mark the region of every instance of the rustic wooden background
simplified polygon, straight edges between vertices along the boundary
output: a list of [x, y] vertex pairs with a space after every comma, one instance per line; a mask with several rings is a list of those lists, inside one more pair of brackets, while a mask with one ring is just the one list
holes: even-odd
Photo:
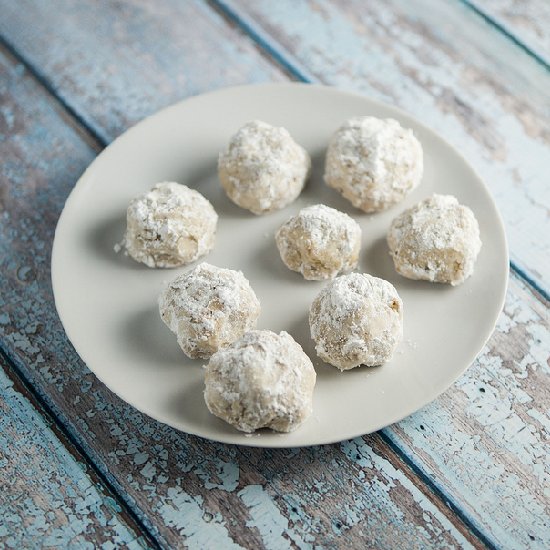
[[[161, 0], [0, 0], [0, 547], [36, 547], [291, 548], [422, 548], [429, 547], [550, 548], [550, 316], [550, 3], [546, 0], [213, 0], [209, 1]], [[319, 82], [359, 91], [405, 109], [436, 130], [459, 148], [488, 184], [504, 218], [511, 251], [511, 275], [505, 309], [492, 338], [467, 373], [437, 401], [398, 424], [371, 435], [338, 444], [297, 450], [265, 450], [221, 445], [180, 433], [141, 415], [108, 391], [87, 369], [68, 342], [54, 309], [50, 279], [50, 255], [56, 220], [75, 181], [101, 149], [140, 118], [187, 96], [234, 84], [285, 80]]]

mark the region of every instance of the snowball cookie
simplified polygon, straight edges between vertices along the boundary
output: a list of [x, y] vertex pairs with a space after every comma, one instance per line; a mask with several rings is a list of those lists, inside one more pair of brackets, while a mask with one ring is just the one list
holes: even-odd
[[260, 303], [248, 281], [241, 272], [217, 267], [206, 263], [201, 263], [197, 267], [173, 280], [160, 295], [159, 300], [160, 315], [165, 324], [177, 335], [178, 343], [187, 356], [191, 358], [208, 358], [219, 349], [229, 345], [255, 326], [260, 313]]
[[260, 121], [253, 121], [246, 124], [231, 138], [227, 150], [220, 154], [218, 163], [219, 179], [228, 196], [234, 203], [259, 215], [285, 207], [296, 199], [301, 192], [310, 171], [311, 163], [308, 153], [294, 141], [285, 128], [275, 127]]
[[311, 335], [316, 344], [316, 351], [320, 358], [341, 370], [348, 370], [361, 365], [374, 366], [382, 364], [390, 359], [396, 346], [402, 338], [402, 302], [395, 288], [388, 281], [365, 274], [353, 273], [336, 278], [321, 291], [312, 304], [309, 315]]
[[305, 279], [312, 280], [332, 279], [340, 272], [348, 271], [356, 267], [358, 260], [361, 241], [361, 228], [352, 218], [344, 213], [324, 205], [319, 204], [304, 208], [295, 216], [289, 219], [276, 233], [276, 243], [283, 261], [289, 269], [300, 272]]
[[368, 213], [383, 210], [399, 202], [412, 190], [419, 185], [423, 172], [423, 154], [421, 144], [415, 137], [412, 130], [403, 128], [396, 120], [371, 117], [356, 117], [347, 121], [332, 137], [327, 152], [324, 177], [327, 184], [338, 191], [356, 207]]
[[148, 192], [132, 200], [127, 210], [127, 228], [124, 240], [124, 245], [128, 254], [135, 260], [151, 267], [171, 268], [187, 264], [208, 253], [214, 245], [218, 217], [210, 202], [198, 192], [184, 185], [173, 182], [163, 182], [157, 184]]
[[395, 267], [398, 273], [411, 279], [421, 279], [433, 282], [448, 283], [454, 286], [460, 284], [473, 273], [475, 262], [481, 247], [478, 223], [473, 213], [469, 208], [458, 203], [455, 197], [435, 194], [406, 210], [392, 221], [387, 239]]
[[228, 347], [219, 351], [212, 356], [206, 368], [204, 398], [210, 412], [242, 431], [249, 432], [265, 427], [281, 432], [290, 432], [297, 428], [312, 413], [312, 398], [316, 375], [313, 365], [298, 343], [286, 332], [275, 333], [267, 330], [255, 330], [248, 333]]

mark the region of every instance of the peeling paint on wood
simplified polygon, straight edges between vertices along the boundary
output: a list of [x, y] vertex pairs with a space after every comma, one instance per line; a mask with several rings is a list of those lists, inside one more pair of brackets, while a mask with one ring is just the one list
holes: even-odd
[[238, 13], [251, 18], [265, 30], [267, 39], [279, 44], [303, 65], [305, 72], [314, 74], [320, 81], [346, 89], [357, 90], [403, 108], [440, 133], [464, 154], [488, 185], [505, 220], [512, 258], [544, 288], [550, 291], [550, 251], [548, 239], [541, 239], [540, 234], [550, 234], [550, 188], [547, 184], [550, 153], [550, 74], [540, 65], [465, 6], [455, 2], [444, 2], [391, 0], [380, 3], [353, 1], [337, 2], [328, 0], [261, 2], [246, 0], [227, 0], [226, 4], [239, 7]]
[[[51, 246], [56, 218], [75, 179], [94, 153], [73, 128], [66, 125], [57, 108], [52, 106], [21, 67], [6, 57], [0, 59], [3, 100], [12, 123], [2, 129], [10, 139], [1, 141], [2, 164], [0, 170], [3, 206], [0, 222], [0, 267], [3, 279], [0, 300], [0, 342], [57, 417], [159, 542], [169, 548], [185, 545], [191, 548], [222, 547], [233, 543], [250, 549], [272, 545], [282, 537], [294, 548], [300, 539], [312, 545], [358, 545], [392, 548], [398, 540], [403, 548], [481, 546], [465, 525], [402, 464], [396, 475], [397, 456], [375, 435], [368, 438], [369, 453], [378, 458], [369, 465], [354, 465], [338, 446], [286, 451], [270, 451], [225, 446], [183, 434], [143, 416], [110, 393], [85, 367], [67, 341], [53, 306], [49, 269]], [[262, 514], [277, 508], [281, 532], [271, 533]], [[263, 487], [261, 495], [255, 492], [247, 487]]]
[[0, 31], [10, 44], [25, 56], [50, 83], [60, 96], [106, 144], [134, 123], [162, 108], [188, 96], [226, 86], [283, 79], [281, 72], [259, 54], [252, 42], [225, 24], [222, 18], [199, 0], [186, 1], [172, 0], [153, 2], [145, 0], [125, 1], [74, 2], [70, 0], [57, 0], [55, 10], [49, 2], [1, 0]]
[[[1, 143], [0, 190], [0, 268], [3, 278], [0, 300], [0, 342], [88, 454], [160, 542], [167, 546], [218, 547], [234, 543], [242, 547], [355, 546], [384, 548], [483, 546], [464, 524], [376, 434], [337, 445], [301, 450], [268, 450], [227, 447], [178, 433], [139, 414], [107, 391], [81, 363], [66, 339], [54, 311], [49, 280], [49, 258], [55, 222], [72, 184], [95, 152], [63, 112], [49, 101], [19, 65], [6, 58], [0, 62], [2, 77], [0, 131], [10, 139]], [[361, 88], [415, 112], [449, 136], [499, 184], [497, 196], [524, 216], [526, 225], [509, 223], [515, 234], [514, 249], [539, 282], [547, 266], [527, 236], [532, 224], [539, 227], [537, 209], [545, 203], [535, 171], [545, 151], [544, 111], [540, 111], [540, 74], [518, 54], [508, 54], [509, 43], [499, 44], [513, 67], [499, 65], [502, 55], [458, 7], [439, 6], [433, 11], [449, 10], [473, 30], [470, 47], [458, 53], [445, 38], [445, 24], [436, 32], [419, 19], [437, 20], [436, 15], [409, 12], [395, 1], [374, 15], [369, 44], [361, 17], [350, 27], [354, 4], [336, 14], [329, 3], [313, 3], [314, 12], [301, 21], [290, 5], [284, 14], [270, 2], [278, 22], [271, 30], [325, 81]], [[548, 547], [548, 496], [542, 489], [547, 478], [548, 398], [541, 390], [540, 377], [549, 358], [547, 308], [517, 280], [511, 284], [506, 311], [484, 353], [458, 384], [426, 409], [385, 432], [413, 463], [447, 493], [491, 544], [519, 548]], [[0, 22], [22, 53], [30, 58], [58, 92], [106, 140], [143, 115], [183, 95], [227, 83], [285, 77], [255, 50], [250, 41], [224, 25], [220, 17], [199, 3], [123, 3], [68, 5], [67, 23], [50, 32], [51, 12], [28, 2]], [[188, 44], [179, 34], [178, 18], [184, 9], [197, 16], [196, 33]], [[203, 47], [209, 60], [199, 67], [190, 51], [202, 45], [206, 28], [214, 32]], [[173, 43], [183, 52], [178, 69], [187, 79], [174, 86]], [[110, 59], [118, 73], [106, 77], [98, 59]], [[535, 162], [529, 169], [517, 150], [527, 135], [523, 152]], [[306, 32], [323, 39], [312, 46], [303, 36]], [[349, 32], [347, 59], [339, 40]], [[216, 53], [223, 62], [223, 76], [212, 77], [219, 69]], [[91, 21], [88, 29], [78, 24], [78, 17]], [[490, 61], [498, 67], [483, 77]], [[170, 38], [158, 42], [159, 28]], [[99, 30], [108, 47], [96, 42]], [[79, 51], [78, 42], [95, 47]], [[400, 36], [391, 33], [392, 29], [404, 29]], [[524, 86], [520, 78], [535, 80]], [[456, 79], [449, 70], [459, 68]], [[434, 82], [445, 82], [439, 91]]]
[[536, 301], [523, 283], [514, 277], [511, 281], [506, 303], [493, 336], [473, 365], [450, 390], [432, 404], [388, 430], [392, 439], [401, 447], [410, 449], [421, 469], [447, 491], [471, 519], [503, 547], [521, 549], [550, 547], [550, 444], [550, 396], [547, 390], [547, 382], [550, 375], [550, 319], [547, 303]]
[[546, 0], [469, 0], [469, 2], [483, 13], [492, 19], [529, 48], [542, 59], [550, 65], [550, 3]]
[[[386, 432], [409, 455], [411, 460], [453, 498], [475, 525], [498, 544], [519, 548], [541, 548], [550, 545], [550, 519], [549, 496], [542, 491], [550, 475], [548, 435], [550, 400], [539, 379], [548, 367], [550, 348], [547, 304], [536, 301], [519, 281], [513, 279], [508, 297], [507, 308], [488, 347], [462, 379], [439, 400]], [[429, 22], [445, 19], [438, 12], [431, 20], [421, 8], [418, 17], [404, 11], [403, 3], [392, 3], [388, 11], [380, 6], [372, 14], [364, 3], [347, 3], [347, 10], [337, 10], [334, 4], [323, 2], [293, 4], [278, 2], [277, 8], [267, 9], [266, 4], [242, 1], [238, 4], [246, 7], [246, 13], [262, 23], [267, 31], [303, 62], [305, 71], [315, 73], [324, 81], [374, 90], [377, 82], [388, 81], [393, 70], [387, 50], [403, 65], [394, 76], [396, 85], [387, 90], [380, 88], [381, 95], [392, 93], [397, 102], [408, 101], [410, 111], [422, 93], [406, 84], [418, 85], [421, 71], [436, 81], [452, 82], [451, 70], [456, 70], [457, 60], [437, 37], [435, 52], [448, 52], [448, 65], [427, 49], [434, 37]], [[485, 115], [476, 115], [476, 110], [454, 113], [479, 122], [467, 129], [478, 142], [482, 136], [481, 125], [498, 124], [499, 116], [482, 105]], [[526, 219], [533, 209], [528, 200], [521, 208], [512, 197], [516, 192], [500, 180], [501, 197], [516, 208], [518, 218]], [[506, 374], [498, 392], [477, 391], [477, 382], [488, 379], [497, 382]], [[541, 178], [549, 154], [544, 137], [545, 154], [541, 158], [541, 172], [535, 179], [541, 197], [547, 193], [545, 182]], [[401, 44], [385, 42], [386, 52], [380, 47], [381, 31], [398, 40]], [[539, 90], [539, 104], [532, 108], [541, 110], [542, 120], [548, 120], [548, 113]], [[482, 51], [478, 33], [463, 33]], [[531, 364], [521, 374], [514, 371], [515, 362]], [[534, 88], [550, 80], [542, 72], [534, 82]], [[521, 323], [522, 315], [532, 315], [533, 326]], [[522, 398], [530, 403], [530, 413], [521, 412]], [[515, 154], [518, 159], [530, 149], [525, 143]], [[489, 91], [502, 101], [502, 90], [493, 86]], [[381, 69], [370, 73], [365, 68], [373, 63]], [[401, 68], [418, 66], [412, 76]], [[530, 265], [540, 272], [540, 263], [531, 258]], [[507, 144], [514, 135], [504, 134], [501, 141]], [[512, 109], [513, 116], [524, 116], [524, 111]], [[519, 323], [520, 327], [511, 332], [505, 327]], [[423, 101], [418, 109], [426, 110], [430, 101]], [[481, 71], [480, 55], [472, 59], [480, 65], [474, 70]], [[391, 26], [402, 35], [392, 35]], [[512, 77], [505, 69], [503, 79]], [[541, 235], [540, 230], [532, 230], [534, 236]], [[474, 61], [469, 57], [464, 69]], [[495, 46], [489, 45], [496, 59]], [[540, 204], [548, 205], [550, 201], [543, 199]], [[383, 29], [371, 28], [380, 23]], [[523, 247], [529, 249], [524, 239]], [[438, 112], [430, 105], [430, 111]]]
[[117, 502], [99, 485], [88, 476], [85, 465], [75, 459], [46, 424], [44, 419], [6, 374], [3, 361], [0, 357], [0, 544], [1, 548], [62, 547], [94, 548], [100, 545], [105, 548], [124, 547], [134, 549], [145, 547], [144, 543], [120, 516]]

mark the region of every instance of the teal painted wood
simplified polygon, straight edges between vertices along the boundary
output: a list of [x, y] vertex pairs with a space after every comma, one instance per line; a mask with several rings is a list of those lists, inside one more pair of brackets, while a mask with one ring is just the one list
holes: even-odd
[[7, 374], [4, 362], [0, 356], [0, 547], [18, 549], [26, 548], [74, 548], [91, 549], [100, 544], [105, 548], [125, 547], [131, 549], [147, 547], [146, 541], [135, 532], [121, 516], [118, 503], [99, 482], [88, 474], [85, 464], [68, 451], [27, 397], [24, 388], [17, 386]]
[[[263, 528], [265, 529], [266, 528], [265, 525], [265, 521], [264, 524]], [[250, 502], [250, 498], [249, 500], [246, 501], [249, 502]], [[256, 490], [255, 488], [254, 490]]]
[[[361, 462], [353, 460], [337, 445], [301, 450], [266, 450], [229, 447], [179, 433], [140, 414], [113, 395], [86, 369], [66, 339], [53, 305], [49, 268], [54, 226], [63, 203], [78, 175], [95, 154], [94, 146], [12, 57], [0, 56], [2, 106], [0, 151], [3, 161], [0, 167], [0, 271], [2, 275], [0, 301], [0, 342], [25, 378], [48, 404], [62, 424], [155, 537], [164, 547], [217, 548], [236, 546], [251, 548], [310, 547], [314, 545], [387, 548], [446, 547], [482, 547], [481, 543], [439, 497], [428, 489], [377, 434], [364, 439]], [[239, 72], [239, 59], [234, 60], [233, 71]], [[257, 64], [266, 63], [258, 53]]]
[[107, 0], [96, 2], [57, 1], [55, 10], [48, 1], [23, 0], [16, 2], [1, 0], [0, 34], [47, 79], [49, 85], [105, 145], [134, 123], [152, 113], [185, 97], [225, 86], [283, 79], [281, 72], [259, 56], [253, 43], [225, 24], [221, 17], [199, 0], [186, 1], [168, 0], [163, 2], [139, 1], [112, 2]]
[[484, 524], [492, 539], [502, 548], [550, 548], [550, 396], [548, 390], [550, 371], [550, 326], [549, 303], [532, 300], [531, 292], [522, 281], [512, 276], [505, 307], [493, 336], [473, 365], [447, 393], [421, 411], [396, 425], [386, 432], [397, 445], [411, 450], [418, 458], [416, 462], [427, 476], [436, 476], [435, 481], [460, 504], [477, 525]]
[[[244, 0], [222, 0], [216, 3], [238, 9], [239, 15], [258, 29], [272, 48], [281, 52], [300, 73], [313, 75], [316, 80], [347, 89], [357, 90], [403, 108], [439, 132], [462, 152], [488, 184], [505, 220], [512, 258], [548, 295], [550, 276], [550, 254], [548, 240], [539, 238], [540, 233], [550, 233], [550, 189], [544, 176], [550, 169], [550, 117], [549, 104], [550, 75], [541, 65], [465, 6], [456, 2], [443, 2], [391, 0], [382, 4], [357, 1], [335, 2], [328, 0], [296, 2], [285, 0], [275, 3]], [[458, 24], [462, 32], [455, 32]]]
[[532, 52], [546, 64], [550, 66], [550, 3], [545, 0], [464, 0], [483, 15], [488, 17]]
[[[507, 311], [501, 318], [499, 329], [473, 368], [445, 395], [420, 413], [383, 433], [406, 453], [412, 462], [464, 511], [468, 518], [497, 545], [519, 548], [543, 548], [550, 545], [550, 519], [549, 496], [543, 491], [550, 477], [548, 434], [550, 401], [539, 378], [547, 375], [550, 352], [550, 335], [548, 331], [548, 302], [539, 303], [528, 298], [528, 292], [519, 281], [513, 280], [508, 298]], [[304, 4], [278, 3], [274, 9], [258, 2], [242, 2], [245, 8], [232, 13], [235, 18], [244, 18], [243, 27], [249, 25], [269, 50], [277, 52], [290, 66], [295, 66], [298, 52], [308, 64], [299, 64], [300, 71], [307, 74], [315, 71], [321, 79], [337, 78], [334, 74], [338, 68], [333, 56], [339, 45], [335, 43], [353, 32], [352, 24], [344, 20], [353, 13], [342, 16], [325, 4], [316, 2], [310, 13]], [[340, 67], [346, 79], [360, 76], [349, 67]], [[264, 26], [265, 31], [247, 17], [251, 15]], [[286, 58], [284, 47], [294, 49]], [[376, 35], [368, 33], [368, 40], [376, 41]], [[352, 40], [359, 42], [364, 37], [355, 35]], [[544, 194], [544, 180], [538, 184]], [[322, 73], [324, 63], [329, 76]], [[350, 59], [357, 60], [359, 56], [350, 54]]]

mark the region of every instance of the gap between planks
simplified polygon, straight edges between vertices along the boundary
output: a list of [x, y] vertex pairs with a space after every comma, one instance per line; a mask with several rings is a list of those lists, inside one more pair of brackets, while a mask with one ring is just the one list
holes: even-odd
[[484, 10], [476, 5], [475, 1], [467, 0], [455, 0], [462, 4], [481, 18], [490, 26], [502, 34], [548, 71], [550, 72], [550, 64], [540, 55], [536, 52], [515, 34], [503, 25], [497, 21]]
[[117, 504], [122, 518], [135, 533], [140, 536], [149, 548], [160, 549], [161, 547], [149, 530], [120, 496], [118, 492], [95, 465], [72, 435], [66, 430], [64, 425], [60, 422], [49, 406], [35, 390], [4, 348], [0, 344], [0, 362], [6, 375], [14, 383], [14, 389], [25, 397], [34, 409], [44, 420], [60, 443], [78, 462], [85, 464], [89, 476], [97, 485], [101, 486], [105, 494], [109, 495]]
[[[246, 20], [223, 0], [209, 0], [209, 4], [217, 11], [244, 31], [270, 59], [279, 65], [291, 76], [303, 82], [315, 83], [316, 79], [285, 51], [281, 48], [255, 24]], [[33, 65], [29, 62], [4, 38], [0, 36], [0, 43], [10, 54], [27, 68], [29, 72], [66, 112], [75, 127], [87, 134], [87, 141], [93, 140], [94, 149], [100, 150], [108, 144], [108, 140], [103, 136], [76, 110], [63, 100], [45, 76]], [[460, 510], [431, 480], [420, 471], [412, 459], [383, 431], [382, 438], [404, 461], [430, 490], [449, 506], [483, 543], [490, 547], [496, 547], [469, 520], [461, 515]], [[458, 0], [474, 11], [547, 68], [550, 69], [547, 63], [497, 23], [466, 0]], [[57, 425], [56, 417], [40, 397], [31, 389], [19, 370], [5, 353], [0, 351], [21, 382], [33, 396], [52, 423]], [[547, 301], [550, 301], [550, 295], [534, 281], [520, 268], [515, 263], [509, 262], [515, 274]], [[86, 457], [79, 445], [62, 427], [58, 428], [67, 443], [73, 446], [82, 457]], [[86, 462], [113, 494], [117, 494], [111, 485], [97, 469], [93, 463], [86, 458]], [[141, 531], [145, 532], [153, 540], [149, 532], [132, 511], [124, 506]]]
[[23, 56], [17, 50], [4, 36], [0, 34], [0, 50], [4, 50], [8, 58], [10, 57], [25, 67], [28, 72], [39, 84], [55, 101], [56, 106], [60, 107], [60, 111], [62, 118], [68, 122], [91, 148], [99, 154], [108, 144], [108, 140], [103, 136], [75, 109], [66, 102], [58, 93], [44, 74]]

